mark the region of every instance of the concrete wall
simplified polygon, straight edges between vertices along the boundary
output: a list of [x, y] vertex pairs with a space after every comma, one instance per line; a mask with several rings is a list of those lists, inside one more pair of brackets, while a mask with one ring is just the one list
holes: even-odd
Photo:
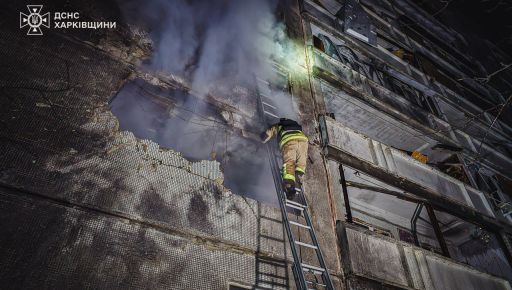
[[[0, 193], [0, 217], [2, 224], [0, 239], [1, 268], [0, 279], [3, 289], [228, 289], [228, 282], [236, 282], [251, 286], [255, 281], [257, 271], [277, 274], [286, 279], [286, 267], [275, 267], [268, 264], [259, 264], [256, 255], [248, 249], [227, 246], [220, 242], [177, 234], [170, 229], [86, 209], [24, 195], [20, 193], [2, 189]], [[280, 282], [286, 285], [287, 281], [280, 278]], [[282, 289], [287, 287], [276, 287]]]

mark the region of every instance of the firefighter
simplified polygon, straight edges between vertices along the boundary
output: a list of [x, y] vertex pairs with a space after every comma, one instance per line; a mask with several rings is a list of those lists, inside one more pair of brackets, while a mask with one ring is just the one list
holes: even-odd
[[294, 120], [283, 118], [281, 118], [279, 122], [271, 126], [264, 132], [260, 136], [263, 143], [267, 142], [274, 136], [278, 137], [278, 141], [281, 151], [283, 160], [282, 177], [288, 199], [289, 198], [296, 193], [296, 174], [301, 182], [305, 173], [306, 167], [308, 147], [308, 139], [302, 130], [302, 126]]

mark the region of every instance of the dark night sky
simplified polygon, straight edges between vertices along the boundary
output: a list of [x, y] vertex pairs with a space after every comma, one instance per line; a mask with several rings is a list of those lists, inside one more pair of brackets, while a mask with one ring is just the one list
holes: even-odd
[[[463, 35], [469, 45], [468, 52], [481, 62], [489, 73], [495, 71], [512, 62], [512, 0], [414, 0], [415, 3], [432, 15], [441, 22], [457, 31]], [[512, 68], [501, 72], [488, 83], [505, 95], [509, 95], [512, 91], [511, 86], [502, 82], [500, 78], [507, 79], [510, 84], [512, 77]], [[485, 43], [482, 39], [486, 39], [498, 47], [509, 58], [504, 60], [498, 60], [493, 56], [492, 51]]]
[[[488, 73], [497, 71], [512, 62], [512, 0], [412, 0], [419, 6], [442, 23], [462, 34], [468, 43], [468, 52], [482, 63]], [[510, 95], [512, 92], [512, 68], [510, 67], [492, 78], [488, 84], [499, 90], [504, 95]], [[500, 49], [509, 58], [500, 60], [494, 56], [492, 49], [481, 39], [486, 39]], [[501, 115], [511, 116], [511, 111], [512, 107], [508, 106], [509, 109]], [[485, 75], [477, 76], [476, 77], [485, 77]], [[507, 118], [509, 122], [510, 117]]]
[[416, 0], [415, 2], [442, 22], [467, 36], [472, 34], [477, 37], [487, 39], [496, 45], [507, 54], [511, 56], [512, 48], [512, 1], [508, 0], [441, 0]]

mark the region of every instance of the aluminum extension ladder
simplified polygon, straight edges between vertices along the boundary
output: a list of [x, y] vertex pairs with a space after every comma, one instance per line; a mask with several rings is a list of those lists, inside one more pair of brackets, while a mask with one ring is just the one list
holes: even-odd
[[[282, 221], [286, 231], [294, 262], [292, 266], [296, 287], [301, 290], [312, 289], [323, 289], [334, 290], [322, 253], [319, 246], [309, 213], [306, 199], [304, 195], [302, 183], [300, 183], [300, 190], [296, 196], [295, 201], [287, 199], [283, 186], [282, 179], [279, 168], [278, 157], [276, 153], [277, 142], [273, 141], [272, 143], [268, 142], [266, 146], [269, 156], [270, 164], [282, 215]], [[267, 125], [278, 122], [279, 118], [276, 109], [271, 100], [260, 91], [259, 96], [260, 111]], [[306, 248], [315, 251], [318, 264], [318, 266], [314, 266], [303, 262], [299, 251], [302, 252], [302, 248]], [[296, 238], [291, 227], [296, 227], [298, 231], [306, 232], [310, 242], [303, 242]], [[290, 221], [288, 213], [299, 213], [304, 218], [305, 223]], [[307, 280], [306, 277], [314, 277], [316, 281]], [[321, 281], [317, 278], [321, 276]]]

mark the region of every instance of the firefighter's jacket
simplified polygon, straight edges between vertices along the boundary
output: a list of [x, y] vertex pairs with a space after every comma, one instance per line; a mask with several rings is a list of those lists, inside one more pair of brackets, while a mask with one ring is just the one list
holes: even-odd
[[302, 130], [302, 126], [297, 123], [296, 121], [288, 119], [282, 118], [279, 122], [275, 124], [268, 128], [265, 132], [266, 136], [262, 142], [265, 143], [269, 141], [272, 137], [277, 136], [280, 149], [288, 142], [294, 140], [308, 141], [308, 139]]

